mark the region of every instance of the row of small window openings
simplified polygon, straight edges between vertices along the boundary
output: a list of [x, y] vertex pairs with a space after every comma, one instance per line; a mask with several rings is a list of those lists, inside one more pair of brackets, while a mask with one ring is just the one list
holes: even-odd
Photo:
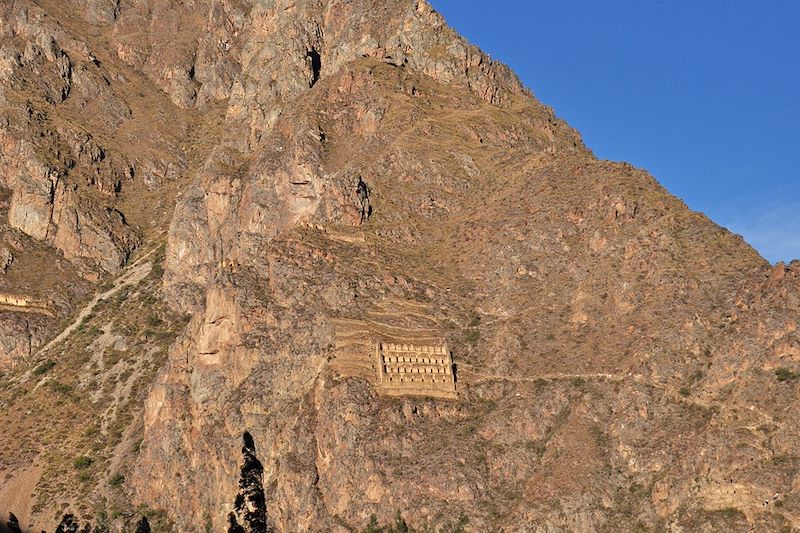
[[402, 344], [390, 344], [382, 344], [382, 350], [393, 352], [420, 352], [438, 354], [445, 354], [447, 350], [445, 347], [439, 346], [422, 346]]
[[432, 368], [434, 367], [418, 368], [394, 367], [388, 366], [384, 366], [384, 373], [388, 374], [393, 373], [412, 373], [443, 374], [450, 374], [448, 367], [441, 368], [443, 367]]
[[447, 360], [442, 358], [410, 357], [384, 356], [384, 361], [391, 363], [412, 363], [435, 364], [446, 364]]
[[444, 383], [448, 383], [448, 379], [444, 378], [437, 380], [434, 376], [430, 379], [420, 376], [422, 377], [400, 377], [396, 379], [392, 377], [387, 378], [389, 382], [421, 382]]

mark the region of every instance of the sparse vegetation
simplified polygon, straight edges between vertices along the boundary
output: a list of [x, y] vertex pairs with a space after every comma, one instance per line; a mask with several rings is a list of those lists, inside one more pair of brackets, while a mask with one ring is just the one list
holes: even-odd
[[593, 426], [589, 429], [596, 444], [599, 448], [603, 449], [607, 448], [610, 444], [610, 437], [603, 429], [598, 426]]
[[775, 373], [776, 377], [779, 382], [792, 381], [796, 380], [800, 377], [800, 373], [795, 372], [785, 367], [781, 367], [777, 369], [776, 368]]
[[69, 394], [74, 388], [70, 385], [66, 384], [59, 381], [51, 381], [48, 386], [55, 392], [61, 394]]
[[142, 440], [141, 438], [136, 441], [132, 447], [131, 451], [136, 454], [140, 452], [143, 442], [143, 438]]
[[[30, 416], [31, 430], [19, 435], [20, 452], [13, 455], [16, 464], [22, 464], [35, 456], [39, 447], [32, 445], [33, 439], [45, 446], [42, 459], [45, 465], [37, 491], [36, 512], [53, 508], [65, 500], [90, 502], [109, 517], [115, 507], [121, 514], [111, 521], [119, 521], [132, 512], [123, 490], [116, 491], [110, 501], [95, 503], [91, 494], [101, 482], [110, 488], [124, 486], [126, 480], [120, 471], [107, 478], [101, 474], [125, 433], [135, 421], [143, 393], [166, 357], [166, 349], [186, 323], [185, 315], [174, 313], [165, 306], [160, 296], [160, 280], [147, 276], [141, 282], [128, 286], [98, 304], [72, 333], [49, 349], [47, 358], [30, 371], [31, 376], [48, 376], [44, 386], [25, 389], [8, 381], [9, 385], [0, 389], [0, 403], [11, 407], [3, 421], [8, 424], [14, 412], [47, 413], [47, 416]], [[94, 342], [106, 332], [113, 341], [107, 345]], [[127, 453], [136, 454], [141, 444], [140, 438], [134, 441]], [[73, 321], [65, 320], [61, 327], [67, 327]], [[68, 422], [53, 424], [53, 419]]]
[[363, 533], [462, 533], [466, 531], [466, 527], [469, 522], [468, 518], [463, 513], [455, 520], [446, 522], [438, 526], [427, 526], [420, 529], [416, 529], [408, 525], [398, 509], [393, 520], [386, 524], [380, 525], [378, 521], [377, 516], [373, 514], [365, 528], [363, 529]]
[[476, 346], [481, 336], [479, 328], [481, 322], [481, 318], [479, 314], [473, 311], [468, 318], [466, 327], [464, 331], [463, 337], [465, 345]]
[[537, 458], [541, 458], [546, 451], [546, 445], [543, 443], [535, 441], [529, 441], [525, 443], [526, 448]]
[[[767, 285], [767, 262], [673, 198], [642, 170], [594, 158], [573, 130], [527, 94], [511, 73], [453, 36], [425, 4], [354, 3], [329, 14], [317, 2], [300, 2], [292, 9], [255, 9], [236, 1], [186, 3], [142, 0], [117, 19], [113, 4], [80, 8], [46, 0], [10, 10], [16, 31], [2, 38], [8, 73], [0, 129], [11, 158], [32, 153], [34, 166], [10, 162], [11, 182], [42, 176], [41, 193], [0, 197], [1, 214], [51, 191], [52, 224], [42, 217], [48, 237], [40, 243], [17, 230], [1, 246], [28, 238], [37, 252], [57, 240], [77, 249], [53, 255], [49, 278], [72, 272], [75, 292], [52, 291], [57, 317], [29, 316], [27, 355], [4, 375], [0, 391], [0, 423], [14, 436], [2, 441], [3, 483], [34, 465], [36, 518], [72, 511], [81, 522], [91, 515], [114, 531], [168, 530], [165, 516], [133, 507], [132, 495], [176, 504], [169, 511], [181, 530], [217, 530], [232, 508], [239, 523], [270, 524], [258, 502], [275, 494], [280, 528], [364, 529], [368, 533], [457, 533], [467, 529], [466, 509], [482, 531], [525, 529], [635, 531], [737, 529], [687, 526], [682, 521], [742, 519], [736, 508], [707, 517], [714, 505], [740, 505], [757, 528], [773, 506], [744, 500], [767, 489], [783, 492], [786, 518], [796, 511], [796, 495], [788, 494], [799, 459], [787, 455], [797, 443], [791, 414], [798, 368], [772, 370], [776, 360], [793, 367], [796, 267], [783, 283]], [[271, 437], [267, 485], [250, 443], [236, 498], [223, 474], [235, 465], [226, 436], [242, 430]], [[385, 397], [380, 341], [416, 345], [400, 379], [414, 397]], [[326, 66], [315, 90], [308, 92], [296, 49], [324, 44]], [[374, 189], [375, 215], [356, 225], [352, 176], [362, 173]], [[457, 399], [427, 397], [437, 379], [447, 384], [456, 375]], [[168, 350], [189, 319], [171, 308], [196, 309], [196, 321], [167, 359]], [[99, 197], [97, 216], [55, 202], [92, 202]], [[172, 242], [169, 279], [162, 290], [166, 234]], [[42, 351], [64, 313], [69, 331]], [[78, 84], [55, 105], [40, 94]], [[26, 86], [26, 78], [43, 65], [54, 72]], [[736, 478], [728, 488], [708, 485], [722, 473]], [[23, 138], [25, 125], [38, 122], [42, 137]], [[718, 492], [755, 484], [754, 490], [728, 498]], [[91, 187], [118, 174], [125, 186]], [[73, 259], [96, 247], [106, 256]], [[447, 344], [445, 367], [440, 351], [420, 347]], [[148, 20], [167, 9], [167, 24]], [[291, 28], [291, 42], [280, 42], [283, 27]], [[87, 136], [104, 146], [84, 150]], [[84, 159], [104, 162], [88, 173]], [[106, 243], [106, 219], [116, 222]]]
[[476, 345], [480, 338], [480, 334], [479, 330], [475, 329], [468, 329], [464, 336], [465, 343], [472, 346]]
[[93, 461], [90, 457], [86, 456], [79, 456], [74, 459], [73, 465], [76, 470], [82, 470], [87, 468], [92, 465]]
[[42, 363], [35, 368], [31, 373], [35, 376], [40, 376], [44, 374], [53, 369], [56, 365], [55, 361], [49, 359]]
[[156, 262], [153, 266], [153, 268], [151, 272], [151, 276], [154, 278], [159, 279], [162, 277], [164, 272], [162, 264], [160, 262]]
[[728, 507], [726, 508], [720, 509], [712, 512], [712, 514], [716, 515], [724, 519], [729, 520], [746, 520], [744, 513], [740, 510], [734, 507]]

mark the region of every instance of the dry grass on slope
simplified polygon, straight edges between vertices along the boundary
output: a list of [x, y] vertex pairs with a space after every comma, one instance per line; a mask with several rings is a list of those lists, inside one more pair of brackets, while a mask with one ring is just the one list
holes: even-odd
[[161, 300], [160, 285], [163, 248], [131, 268], [140, 268], [139, 276], [128, 276], [129, 270], [103, 287], [106, 297], [83, 309], [83, 317], [71, 333], [35, 355], [29, 362], [4, 377], [0, 392], [0, 423], [7, 428], [0, 440], [0, 470], [8, 482], [16, 473], [34, 464], [41, 473], [35, 484], [37, 499], [32, 503], [39, 527], [54, 523], [68, 509], [83, 518], [102, 520], [123, 519], [131, 509], [125, 481], [129, 461], [138, 451], [141, 440], [143, 403], [149, 385], [166, 358], [167, 349], [186, 322], [185, 318], [172, 313]]

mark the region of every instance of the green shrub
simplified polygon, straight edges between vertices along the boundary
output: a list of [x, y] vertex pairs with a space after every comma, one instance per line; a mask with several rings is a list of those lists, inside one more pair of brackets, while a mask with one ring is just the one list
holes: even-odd
[[125, 476], [120, 473], [118, 473], [114, 475], [109, 479], [109, 485], [113, 487], [117, 487], [121, 485], [125, 482]]
[[744, 520], [745, 516], [743, 512], [738, 509], [734, 507], [727, 507], [718, 510], [712, 511], [711, 514], [716, 514], [716, 515], [728, 520]]
[[466, 332], [464, 338], [465, 342], [470, 345], [476, 345], [480, 338], [480, 334], [479, 330], [475, 329], [471, 329]]
[[611, 438], [600, 427], [596, 426], [591, 426], [590, 431], [596, 444], [600, 448], [608, 448], [611, 442]]
[[53, 361], [48, 359], [48, 360], [42, 363], [35, 368], [32, 373], [36, 376], [39, 376], [44, 374], [53, 368], [57, 364]]
[[701, 380], [702, 380], [705, 375], [703, 371], [699, 370], [695, 372], [690, 377], [690, 382], [693, 384]]
[[421, 530], [414, 529], [407, 524], [398, 510], [393, 521], [385, 525], [380, 525], [374, 513], [362, 533], [460, 533], [464, 533], [466, 525], [468, 524], [468, 518], [462, 513], [457, 520], [440, 524], [440, 527], [425, 527]]
[[378, 525], [377, 517], [373, 514], [370, 519], [370, 521], [365, 528], [364, 533], [412, 533], [412, 531], [402, 517], [400, 511], [397, 511], [394, 522], [383, 526]]
[[74, 459], [73, 464], [74, 468], [80, 470], [88, 468], [93, 462], [91, 458], [86, 456], [79, 456]]
[[157, 263], [152, 266], [152, 269], [149, 275], [153, 278], [158, 279], [162, 277], [164, 273], [164, 271], [163, 266], [159, 263]]
[[62, 383], [58, 381], [52, 381], [49, 385], [52, 390], [58, 393], [65, 394], [69, 394], [72, 390], [72, 386]]
[[779, 367], [781, 368], [776, 369], [775, 374], [778, 381], [781, 382], [792, 380], [796, 380], [796, 379], [800, 378], [800, 374], [794, 372], [789, 369], [784, 367]]

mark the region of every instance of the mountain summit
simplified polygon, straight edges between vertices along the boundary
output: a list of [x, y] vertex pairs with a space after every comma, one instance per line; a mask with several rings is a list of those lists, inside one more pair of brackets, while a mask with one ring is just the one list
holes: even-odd
[[23, 527], [53, 530], [68, 519], [113, 531], [361, 531], [395, 519], [418, 531], [788, 531], [800, 527], [797, 387], [800, 382], [800, 262], [772, 267], [741, 239], [689, 209], [641, 169], [596, 159], [573, 130], [524, 88], [512, 72], [460, 38], [424, 0], [17, 0], [0, 4], [0, 419], [0, 513], [12, 512]]

